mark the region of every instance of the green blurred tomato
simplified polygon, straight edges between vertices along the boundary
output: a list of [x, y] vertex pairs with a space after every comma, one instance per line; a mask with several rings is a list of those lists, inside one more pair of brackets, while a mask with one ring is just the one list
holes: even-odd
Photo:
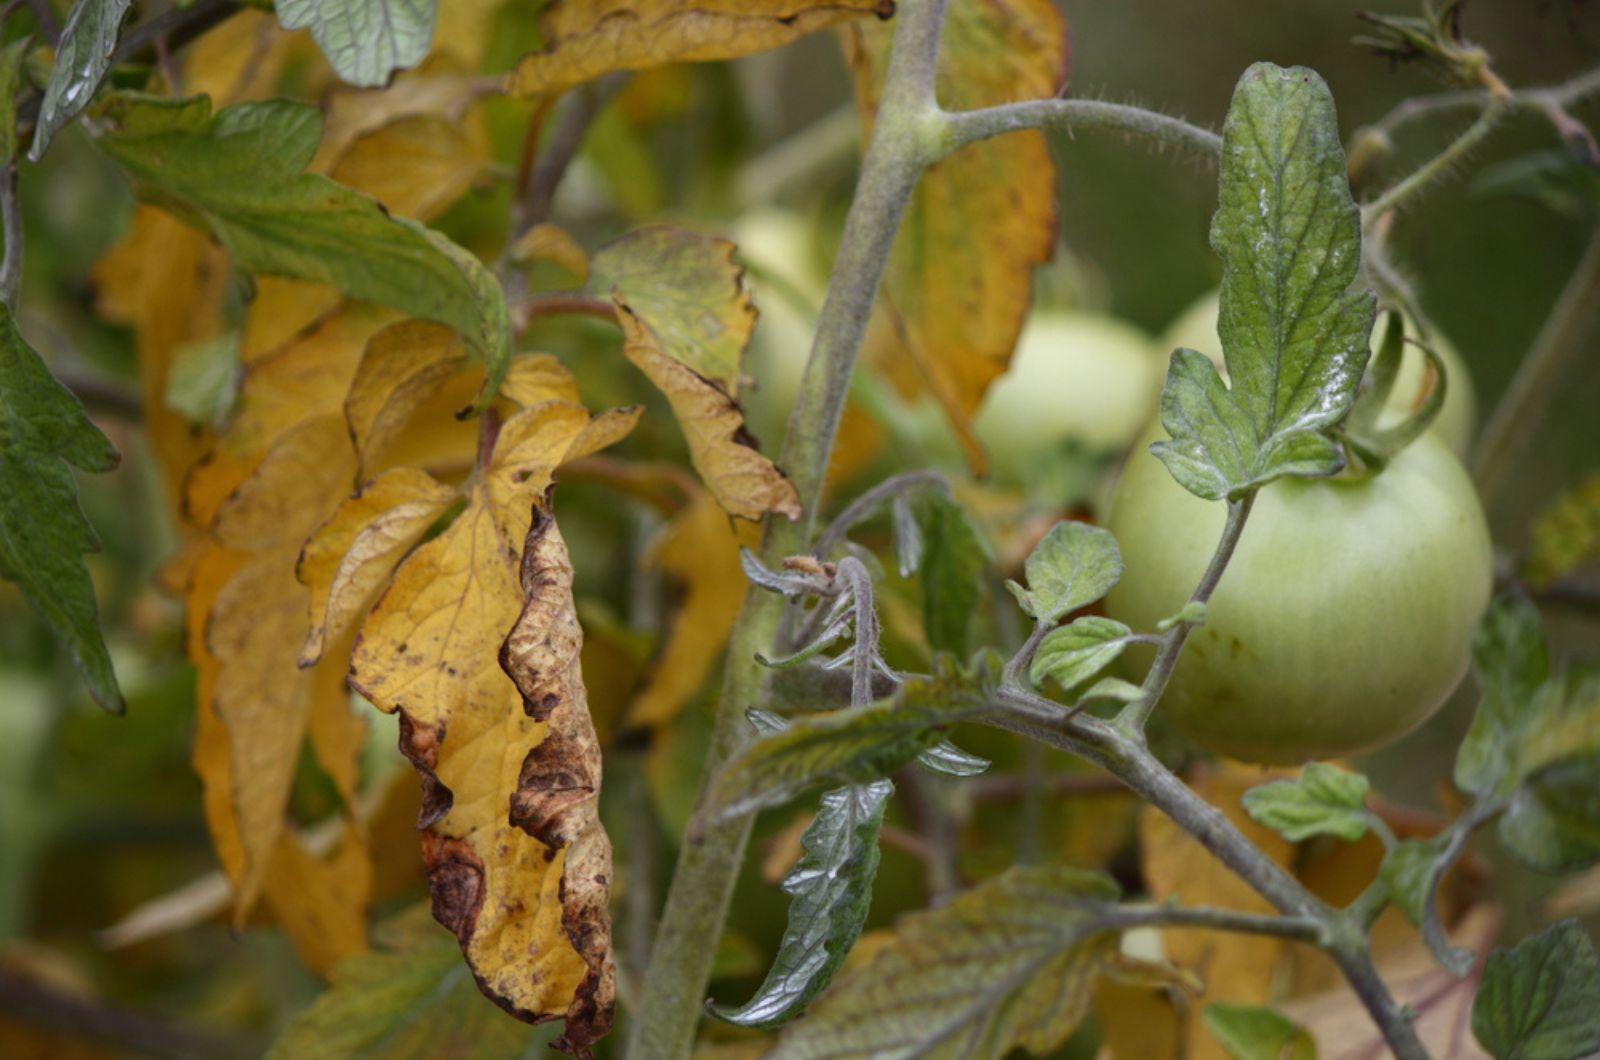
[[745, 371], [756, 383], [744, 400], [747, 418], [757, 436], [771, 448], [779, 441], [809, 354], [817, 314], [825, 292], [826, 279], [815, 264], [811, 223], [796, 213], [773, 208], [751, 212], [738, 221], [731, 236], [739, 248], [738, 259], [747, 266], [746, 280], [753, 293], [759, 316], [746, 358]]
[[1131, 325], [1107, 315], [1081, 310], [1038, 310], [1030, 316], [1019, 339], [1008, 371], [991, 385], [974, 419], [975, 430], [993, 459], [996, 477], [1011, 481], [1025, 481], [1040, 458], [1069, 439], [1094, 452], [1120, 450], [1130, 445], [1153, 416], [1166, 362], [1153, 355], [1148, 335]]
[[[1221, 754], [1256, 763], [1294, 763], [1361, 753], [1392, 742], [1431, 716], [1464, 676], [1473, 630], [1489, 599], [1492, 577], [1490, 541], [1482, 510], [1468, 476], [1448, 448], [1430, 432], [1402, 451], [1381, 473], [1360, 479], [1283, 479], [1262, 488], [1234, 556], [1208, 607], [1205, 623], [1190, 636], [1159, 709], [1200, 745]], [[1135, 448], [1116, 490], [1107, 524], [1121, 546], [1127, 573], [1105, 602], [1108, 615], [1144, 632], [1184, 606], [1212, 556], [1225, 519], [1225, 505], [1198, 499], [1180, 486], [1143, 443]], [[1165, 437], [1158, 426], [1143, 441]]]
[[[1431, 344], [1445, 365], [1448, 384], [1444, 404], [1431, 427], [1459, 457], [1467, 451], [1475, 425], [1476, 405], [1473, 381], [1458, 350], [1434, 327], [1431, 331]], [[1179, 315], [1162, 335], [1158, 347], [1163, 357], [1169, 357], [1173, 349], [1184, 346], [1206, 354], [1222, 366], [1221, 345], [1217, 332], [1219, 293], [1214, 290], [1202, 296]], [[1387, 415], [1379, 426], [1387, 426], [1410, 410], [1421, 395], [1427, 358], [1419, 349], [1408, 343], [1395, 385], [1387, 405]], [[1419, 330], [1412, 318], [1404, 317], [1404, 328], [1407, 339], [1419, 339]], [[1382, 327], [1374, 331], [1373, 342], [1374, 350], [1382, 336]]]

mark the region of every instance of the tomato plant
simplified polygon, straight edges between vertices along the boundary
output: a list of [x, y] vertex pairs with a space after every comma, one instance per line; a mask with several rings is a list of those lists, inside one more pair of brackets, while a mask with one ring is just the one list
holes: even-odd
[[[1229, 568], [1174, 672], [1161, 708], [1182, 730], [1208, 749], [1246, 761], [1278, 764], [1347, 757], [1380, 747], [1409, 732], [1433, 714], [1466, 673], [1473, 631], [1489, 600], [1492, 580], [1491, 548], [1485, 519], [1468, 475], [1440, 441], [1424, 435], [1379, 472], [1348, 478], [1278, 481], [1262, 489]], [[1114, 494], [1107, 524], [1121, 545], [1128, 572], [1106, 600], [1107, 614], [1135, 628], [1148, 628], [1178, 612], [1205, 570], [1225, 517], [1221, 509], [1186, 492], [1142, 445], [1132, 452]]]

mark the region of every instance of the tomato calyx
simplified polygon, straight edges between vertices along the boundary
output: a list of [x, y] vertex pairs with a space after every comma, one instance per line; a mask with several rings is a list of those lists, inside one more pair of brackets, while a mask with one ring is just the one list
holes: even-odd
[[[1391, 307], [1383, 307], [1383, 337], [1367, 368], [1367, 375], [1341, 429], [1349, 458], [1343, 476], [1360, 477], [1377, 473], [1401, 451], [1428, 430], [1444, 406], [1448, 383], [1447, 371], [1441, 356], [1429, 345], [1405, 337], [1402, 313]], [[1409, 411], [1397, 420], [1382, 422], [1400, 372], [1405, 346], [1410, 341], [1427, 359], [1421, 390], [1409, 404]]]

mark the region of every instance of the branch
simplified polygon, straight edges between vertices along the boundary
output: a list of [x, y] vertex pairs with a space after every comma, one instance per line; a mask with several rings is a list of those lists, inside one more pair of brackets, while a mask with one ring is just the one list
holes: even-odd
[[[519, 185], [520, 196], [514, 206], [512, 243], [526, 231], [547, 218], [558, 186], [581, 147], [591, 123], [626, 84], [630, 75], [625, 70], [608, 74], [581, 86], [568, 96], [558, 122], [530, 170], [526, 172], [526, 183]], [[538, 121], [530, 131], [530, 141], [538, 136]]]
[[1140, 927], [1192, 927], [1285, 938], [1317, 944], [1321, 943], [1325, 935], [1323, 927], [1317, 920], [1308, 917], [1253, 914], [1212, 907], [1186, 907], [1162, 905], [1127, 905], [1119, 907], [1112, 919], [1113, 925], [1120, 929]]
[[1222, 142], [1219, 134], [1180, 119], [1136, 106], [1084, 99], [1050, 99], [1019, 102], [945, 115], [946, 153], [976, 141], [1023, 129], [1054, 129], [1059, 130], [1098, 129], [1118, 131], [1143, 137], [1157, 143], [1172, 146], [1212, 160], [1221, 158]]
[[811, 550], [812, 554], [819, 559], [825, 558], [834, 545], [856, 525], [870, 516], [883, 504], [901, 494], [925, 487], [940, 490], [947, 498], [950, 494], [949, 482], [943, 473], [932, 470], [920, 470], [893, 476], [861, 494], [836, 516], [817, 538]]
[[[1190, 621], [1179, 621], [1166, 633], [1156, 657], [1143, 683], [1143, 696], [1125, 707], [1117, 718], [1117, 724], [1135, 732], [1142, 730], [1165, 691], [1177, 664], [1180, 653], [1194, 626]], [[1253, 491], [1240, 500], [1229, 502], [1225, 526], [1211, 560], [1199, 583], [1190, 598], [1189, 603], [1203, 605], [1210, 600], [1238, 544], [1256, 495]]]
[[0, 260], [0, 302], [14, 315], [21, 279], [23, 259], [24, 233], [18, 193], [18, 169], [13, 161], [0, 169], [0, 228], [3, 232], [4, 245], [3, 256]]
[[1476, 121], [1436, 156], [1421, 165], [1408, 176], [1391, 187], [1376, 200], [1362, 207], [1364, 225], [1370, 226], [1378, 219], [1445, 175], [1460, 161], [1482, 142], [1512, 107], [1510, 99], [1491, 95]]

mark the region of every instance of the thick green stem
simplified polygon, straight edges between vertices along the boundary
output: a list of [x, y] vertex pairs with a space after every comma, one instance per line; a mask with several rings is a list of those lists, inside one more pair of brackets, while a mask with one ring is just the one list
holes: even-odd
[[1543, 413], [1558, 392], [1572, 364], [1589, 349], [1585, 342], [1600, 307], [1600, 228], [1596, 229], [1565, 288], [1557, 299], [1543, 327], [1480, 436], [1474, 451], [1473, 474], [1485, 507], [1489, 509], [1528, 447], [1535, 431], [1544, 421]]
[[[779, 460], [794, 482], [805, 513], [800, 521], [768, 524], [761, 554], [769, 566], [777, 566], [784, 556], [805, 551], [815, 526], [823, 481], [854, 365], [893, 240], [917, 179], [932, 157], [924, 117], [937, 111], [932, 89], [944, 0], [906, 0], [899, 8], [884, 89], [869, 146]], [[691, 1054], [715, 950], [749, 835], [749, 818], [711, 827], [699, 843], [685, 845], [674, 872], [627, 1054], [634, 1060], [678, 1060]], [[711, 746], [705, 762], [702, 786], [748, 737], [744, 711], [763, 700], [765, 672], [754, 660], [757, 653], [771, 652], [782, 608], [781, 597], [752, 586], [732, 635]]]

